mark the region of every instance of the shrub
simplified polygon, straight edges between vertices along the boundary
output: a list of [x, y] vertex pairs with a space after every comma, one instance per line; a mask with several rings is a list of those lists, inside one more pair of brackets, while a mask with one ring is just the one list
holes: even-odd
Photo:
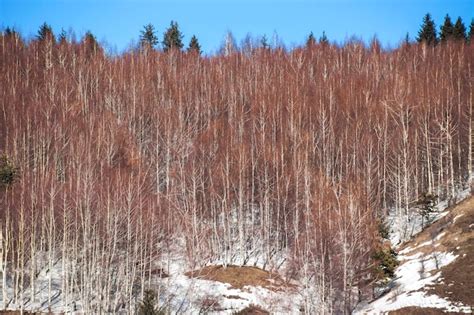
[[388, 246], [377, 250], [374, 254], [374, 258], [378, 263], [376, 267], [376, 276], [380, 279], [393, 278], [395, 274], [395, 270], [399, 263], [397, 259], [397, 254], [392, 248]]
[[8, 186], [12, 184], [15, 180], [17, 176], [18, 170], [9, 159], [6, 155], [2, 155], [1, 157], [0, 155], [0, 186]]
[[144, 292], [144, 295], [143, 300], [139, 303], [137, 313], [139, 315], [164, 315], [168, 313], [165, 309], [161, 309], [156, 306], [156, 293], [152, 290], [149, 289]]
[[384, 239], [389, 240], [390, 234], [390, 229], [387, 223], [383, 221], [381, 221], [378, 226], [379, 234], [382, 239]]
[[428, 222], [428, 224], [430, 220], [430, 216], [434, 211], [435, 213], [435, 208], [437, 201], [438, 196], [428, 193], [423, 193], [417, 202], [420, 208], [420, 213], [422, 217], [422, 228], [424, 228], [424, 221]]

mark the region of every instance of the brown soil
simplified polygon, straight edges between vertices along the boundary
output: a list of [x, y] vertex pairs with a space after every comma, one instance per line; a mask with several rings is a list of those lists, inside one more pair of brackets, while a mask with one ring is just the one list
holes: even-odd
[[[408, 253], [409, 256], [421, 252], [424, 254], [429, 255], [434, 252], [450, 252], [458, 256], [452, 263], [441, 268], [441, 275], [442, 281], [427, 288], [427, 292], [447, 299], [453, 302], [459, 302], [464, 305], [474, 307], [474, 197], [471, 197], [450, 209], [450, 213], [421, 232], [417, 236], [402, 247], [417, 247], [415, 246], [429, 241], [429, 245], [418, 247]], [[437, 313], [427, 313], [424, 309], [419, 313], [408, 313], [411, 314], [439, 314]], [[446, 233], [438, 239], [436, 237], [442, 233]], [[440, 311], [435, 309], [433, 312]]]
[[287, 288], [292, 286], [284, 281], [279, 275], [256, 267], [244, 266], [241, 267], [232, 265], [226, 267], [219, 265], [217, 266], [207, 266], [199, 270], [191, 271], [186, 273], [186, 276], [191, 277], [208, 280], [217, 281], [230, 284], [234, 288], [242, 289], [245, 286], [259, 286], [276, 291], [287, 289]]
[[242, 310], [235, 313], [233, 314], [236, 315], [265, 315], [270, 314], [270, 313], [259, 307], [254, 305], [250, 305]]
[[[0, 315], [19, 315], [22, 313], [19, 311], [1, 310], [0, 310]], [[43, 313], [31, 312], [23, 311], [23, 315], [39, 315], [46, 314], [48, 313]]]
[[430, 315], [449, 314], [460, 314], [462, 313], [449, 312], [441, 310], [443, 309], [431, 308], [410, 307], [406, 307], [398, 310], [388, 312], [389, 315]]

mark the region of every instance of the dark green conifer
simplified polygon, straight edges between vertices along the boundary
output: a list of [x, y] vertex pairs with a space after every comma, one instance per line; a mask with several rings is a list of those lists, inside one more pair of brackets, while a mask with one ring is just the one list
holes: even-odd
[[83, 41], [84, 44], [88, 55], [95, 54], [101, 52], [101, 48], [95, 36], [89, 31], [87, 31], [84, 36]]
[[193, 52], [199, 54], [201, 54], [201, 47], [196, 36], [194, 35], [193, 35], [189, 43], [187, 51], [189, 52]]
[[37, 38], [37, 39], [41, 41], [50, 40], [54, 42], [55, 40], [54, 34], [52, 29], [50, 25], [48, 25], [45, 21], [40, 27], [38, 31]]
[[161, 313], [157, 310], [155, 296], [155, 292], [152, 290], [146, 290], [144, 293], [144, 297], [142, 301], [139, 303], [137, 313], [139, 315], [157, 315]]
[[162, 42], [163, 46], [163, 48], [165, 52], [171, 49], [176, 49], [180, 50], [184, 47], [182, 42], [183, 36], [179, 29], [178, 23], [173, 21], [172, 20], [169, 28], [168, 28], [164, 34], [164, 38]]
[[459, 18], [457, 19], [453, 29], [453, 38], [457, 40], [467, 40], [466, 29], [461, 17], [457, 17]]
[[158, 38], [156, 35], [154, 27], [150, 22], [149, 24], [145, 25], [143, 30], [141, 31], [140, 40], [142, 46], [145, 47], [154, 48], [158, 43]]
[[423, 23], [419, 32], [418, 35], [417, 41], [421, 43], [422, 42], [424, 42], [429, 45], [435, 45], [438, 41], [435, 24], [431, 17], [432, 16], [428, 13], [424, 16], [423, 21]]
[[329, 41], [326, 35], [325, 31], [323, 31], [322, 35], [319, 39], [319, 43], [323, 45], [328, 45], [329, 43]]
[[314, 36], [313, 32], [310, 32], [310, 33], [306, 41], [306, 46], [310, 47], [315, 45], [316, 41], [315, 37]]
[[268, 42], [268, 40], [266, 36], [267, 35], [263, 35], [260, 41], [261, 46], [263, 49], [267, 49], [271, 47], [270, 46]]
[[403, 44], [405, 47], [409, 47], [411, 44], [410, 36], [408, 32], [407, 31]]
[[61, 45], [62, 44], [67, 42], [67, 35], [64, 29], [61, 29], [61, 33], [58, 36], [58, 41]]
[[474, 19], [472, 19], [470, 25], [469, 30], [468, 37], [467, 37], [469, 42], [472, 42], [474, 39]]
[[441, 26], [440, 31], [440, 40], [442, 41], [446, 41], [452, 38], [453, 36], [454, 29], [454, 25], [453, 25], [450, 17], [447, 15], [445, 16], [444, 24]]
[[18, 173], [18, 167], [17, 169], [6, 155], [1, 155], [0, 158], [0, 187], [6, 187], [10, 185], [14, 182], [17, 177]]

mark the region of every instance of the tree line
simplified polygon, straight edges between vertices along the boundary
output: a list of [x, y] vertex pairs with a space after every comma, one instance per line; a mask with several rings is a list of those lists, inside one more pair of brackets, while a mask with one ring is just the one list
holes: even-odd
[[[468, 31], [461, 17], [457, 18], [454, 25], [448, 13], [445, 17], [443, 25], [440, 26], [440, 31], [438, 32], [434, 21], [428, 12], [423, 18], [423, 21], [416, 39], [419, 43], [423, 42], [432, 45], [452, 40], [461, 40], [469, 42], [474, 35], [474, 18], [471, 22]], [[139, 36], [139, 47], [143, 49], [156, 49], [160, 44], [164, 52], [171, 50], [181, 50], [185, 47], [183, 41], [184, 35], [180, 30], [177, 21], [171, 21], [169, 26], [165, 31], [161, 42], [153, 24], [149, 23], [143, 26]], [[45, 22], [40, 27], [37, 34], [36, 39], [41, 40], [52, 40], [54, 43], [56, 40], [52, 27]], [[266, 48], [270, 47], [267, 37], [265, 35], [251, 43], [252, 39], [247, 34], [247, 38], [242, 41], [242, 46], [250, 46]], [[329, 40], [324, 30], [318, 40], [311, 31], [306, 40], [306, 45], [312, 46], [318, 42], [321, 44], [329, 44]], [[202, 52], [200, 43], [196, 35], [192, 36], [185, 51], [201, 54]], [[226, 46], [232, 46], [232, 50], [237, 48], [232, 33], [228, 32], [221, 51], [226, 49]], [[90, 43], [93, 46], [100, 46], [96, 38], [90, 31], [86, 31], [83, 40]], [[59, 43], [67, 41], [68, 37], [65, 30], [62, 28], [56, 39]], [[18, 35], [14, 28], [6, 27], [3, 32], [6, 36], [14, 34]], [[405, 44], [410, 44], [410, 39], [408, 32], [405, 39]]]
[[435, 23], [431, 17], [431, 16], [428, 12], [423, 19], [423, 23], [419, 32], [418, 33], [417, 42], [426, 42], [427, 44], [434, 45], [440, 42], [445, 42], [450, 40], [461, 41], [471, 41], [474, 35], [474, 19], [471, 21], [468, 32], [461, 17], [458, 17], [455, 23], [453, 24], [449, 15], [447, 14], [445, 17], [443, 25], [441, 25], [439, 35], [438, 34]]

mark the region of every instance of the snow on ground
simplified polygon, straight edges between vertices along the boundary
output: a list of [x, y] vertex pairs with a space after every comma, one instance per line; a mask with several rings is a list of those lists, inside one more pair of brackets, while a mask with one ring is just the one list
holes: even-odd
[[[399, 246], [405, 241], [409, 240], [412, 236], [422, 231], [422, 222], [425, 226], [427, 222], [423, 222], [420, 214], [415, 209], [410, 209], [410, 213], [407, 215], [402, 215], [395, 210], [397, 209], [390, 209], [387, 221], [388, 225], [391, 227], [390, 236], [391, 244], [395, 247]], [[448, 200], [443, 200], [438, 203], [435, 208], [435, 211], [430, 219], [430, 223], [432, 223], [447, 215], [449, 212], [448, 208], [449, 204]], [[458, 203], [470, 196], [470, 190], [469, 188], [458, 192], [458, 193], [454, 199]]]
[[[472, 308], [428, 292], [428, 286], [443, 283], [441, 268], [455, 261], [458, 256], [450, 252], [439, 251], [440, 241], [446, 236], [446, 232], [441, 232], [434, 238], [419, 244], [415, 244], [400, 251], [398, 257], [400, 264], [395, 272], [395, 278], [390, 285], [391, 289], [386, 294], [371, 302], [358, 307], [355, 314], [379, 314], [408, 307], [437, 308], [453, 312], [472, 313]], [[408, 221], [406, 217], [397, 219], [393, 213], [389, 222], [392, 229], [391, 242], [395, 246], [422, 230], [420, 214], [413, 213]], [[449, 213], [447, 200], [437, 204], [437, 212], [432, 221], [433, 222], [445, 216]], [[459, 202], [467, 198], [470, 194], [470, 190], [464, 190], [455, 198]], [[430, 246], [438, 251], [427, 253], [421, 247]], [[453, 220], [459, 219], [462, 215], [458, 215]]]
[[[165, 278], [160, 296], [160, 302], [164, 305], [168, 304], [171, 311], [183, 314], [197, 314], [201, 313], [212, 314], [231, 314], [244, 308], [251, 305], [257, 305], [273, 314], [294, 314], [299, 313], [298, 307], [301, 305], [301, 297], [296, 290], [290, 288], [280, 291], [271, 290], [261, 287], [245, 286], [241, 289], [233, 288], [230, 284], [195, 278], [190, 278], [184, 274], [191, 270], [183, 262], [184, 260], [182, 255], [173, 254], [163, 258], [163, 263], [166, 263], [169, 271], [169, 277]], [[219, 262], [214, 262], [213, 265], [219, 265]]]
[[[396, 276], [394, 281], [392, 290], [387, 293], [373, 302], [358, 309], [354, 314], [378, 314], [411, 306], [422, 307], [439, 308], [455, 312], [460, 312], [471, 313], [471, 307], [454, 303], [444, 298], [422, 291], [427, 286], [442, 281], [441, 272], [435, 272], [440, 268], [449, 264], [454, 261], [457, 257], [451, 253], [435, 252], [424, 256], [421, 252], [408, 256], [403, 254], [413, 251], [416, 248], [408, 248], [403, 251], [399, 257], [401, 264], [395, 272]], [[423, 246], [421, 244], [416, 247]]]
[[[274, 314], [290, 314], [297, 313], [302, 298], [295, 289], [290, 288], [279, 291], [271, 290], [261, 287], [245, 286], [241, 289], [234, 288], [229, 284], [213, 281], [189, 277], [184, 274], [191, 270], [185, 262], [184, 256], [175, 250], [173, 254], [164, 255], [159, 265], [165, 268], [170, 277], [163, 278], [155, 277], [154, 282], [154, 288], [160, 299], [159, 305], [173, 313], [186, 314], [231, 314], [251, 305], [257, 305]], [[4, 306], [0, 297], [0, 309], [20, 310], [20, 309], [39, 312], [46, 312], [74, 314], [73, 307], [78, 310], [80, 315], [81, 304], [79, 300], [73, 301], [74, 305], [65, 306], [61, 289], [61, 279], [62, 275], [61, 262], [59, 259], [50, 270], [47, 265], [40, 271], [35, 282], [34, 302], [31, 298], [32, 294], [29, 287], [21, 292], [23, 303], [22, 307], [11, 302], [14, 292], [11, 288], [7, 288], [8, 297], [7, 304]], [[49, 307], [49, 292], [51, 292], [51, 304]], [[51, 277], [51, 291], [49, 291], [49, 281]]]
[[3, 293], [0, 291], [0, 309], [17, 310], [25, 310], [39, 312], [49, 312], [56, 313], [69, 311], [71, 307], [65, 307], [62, 300], [61, 282], [62, 276], [61, 261], [56, 261], [51, 267], [46, 263], [40, 270], [35, 280], [34, 293], [32, 292], [32, 288], [28, 286], [24, 290], [17, 293], [19, 297], [23, 302], [22, 306], [14, 303], [14, 292], [12, 284], [6, 288], [7, 297], [5, 306], [3, 302]]

